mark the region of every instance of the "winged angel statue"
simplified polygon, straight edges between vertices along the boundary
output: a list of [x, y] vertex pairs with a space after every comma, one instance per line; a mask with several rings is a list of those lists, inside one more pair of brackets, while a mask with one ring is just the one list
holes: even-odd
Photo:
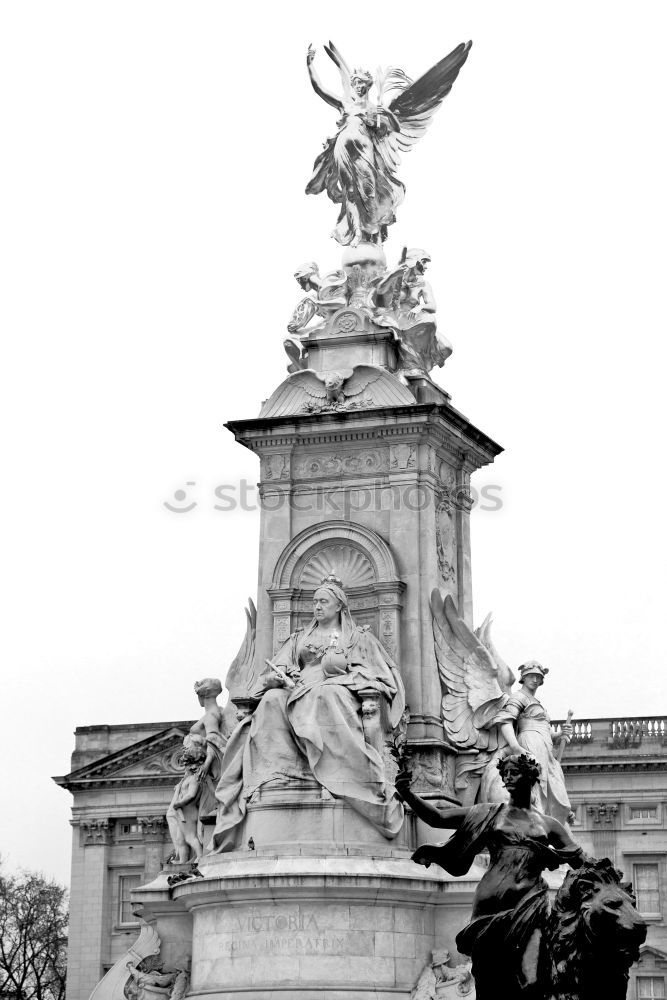
[[507, 797], [497, 765], [500, 758], [510, 753], [529, 754], [540, 763], [540, 779], [534, 790], [534, 807], [564, 823], [569, 821], [571, 810], [560, 763], [554, 752], [554, 744], [568, 743], [573, 731], [570, 722], [563, 724], [560, 733], [552, 734], [550, 718], [535, 694], [549, 670], [535, 661], [528, 661], [519, 668], [520, 684], [513, 690], [515, 675], [499, 654], [490, 636], [491, 618], [490, 614], [475, 632], [459, 617], [452, 597], [434, 589], [431, 595], [431, 608], [436, 656], [443, 691], [442, 710], [445, 733], [458, 750], [469, 752], [458, 755], [456, 763], [456, 787], [467, 805], [476, 800], [486, 802], [506, 801]]
[[[462, 43], [414, 83], [401, 69], [391, 67], [385, 71], [379, 70], [374, 78], [367, 70], [357, 69], [351, 70], [332, 42], [323, 47], [340, 72], [343, 93], [340, 98], [324, 88], [313, 66], [316, 51], [311, 44], [306, 57], [312, 85], [317, 95], [341, 114], [336, 135], [326, 141], [323, 151], [315, 161], [313, 175], [306, 189], [309, 194], [327, 193], [330, 199], [342, 208], [333, 235], [341, 245], [357, 246], [361, 241], [380, 243], [386, 239], [388, 226], [395, 222], [395, 211], [404, 198], [405, 187], [396, 175], [401, 153], [411, 148], [426, 131], [437, 109], [450, 90], [469, 54], [471, 42]], [[375, 101], [369, 98], [375, 87]]]

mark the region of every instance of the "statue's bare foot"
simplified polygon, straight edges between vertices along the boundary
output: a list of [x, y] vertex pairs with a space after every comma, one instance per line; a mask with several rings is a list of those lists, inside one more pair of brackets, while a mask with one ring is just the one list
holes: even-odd
[[350, 244], [351, 247], [357, 247], [362, 240], [362, 234], [360, 230], [356, 230], [352, 240]]

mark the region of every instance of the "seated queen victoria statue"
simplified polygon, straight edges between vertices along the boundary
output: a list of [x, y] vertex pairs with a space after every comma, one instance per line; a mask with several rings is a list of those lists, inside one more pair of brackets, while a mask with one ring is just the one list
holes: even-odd
[[344, 801], [390, 840], [401, 830], [404, 811], [385, 779], [383, 759], [379, 750], [365, 739], [361, 700], [370, 694], [379, 697], [381, 713], [388, 729], [397, 727], [405, 707], [404, 689], [397, 667], [367, 627], [356, 626], [350, 615], [347, 598], [338, 580], [328, 576], [314, 594], [314, 616], [310, 624], [291, 633], [261, 676], [253, 696], [258, 702], [254, 712], [239, 723], [227, 744], [216, 793], [218, 811], [213, 843], [215, 852], [231, 851], [236, 846], [237, 830], [245, 815], [248, 801], [264, 784], [287, 785], [293, 780], [313, 778], [333, 797]]

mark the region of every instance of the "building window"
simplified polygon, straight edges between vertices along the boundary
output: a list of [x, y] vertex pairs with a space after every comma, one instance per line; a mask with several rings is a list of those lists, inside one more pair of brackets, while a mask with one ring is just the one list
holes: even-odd
[[656, 915], [660, 914], [659, 869], [658, 863], [638, 863], [633, 866], [633, 886], [637, 901], [637, 907], [640, 912], [645, 915], [649, 914]]
[[138, 875], [121, 875], [118, 879], [118, 925], [136, 924], [139, 922], [132, 912], [132, 908], [130, 898], [131, 891], [139, 887], [142, 881], [142, 876]]
[[137, 819], [121, 819], [116, 822], [117, 839], [132, 839], [141, 836], [141, 829]]
[[640, 976], [637, 979], [637, 1000], [660, 1000], [660, 998], [665, 998], [665, 981], [663, 977]]
[[646, 806], [630, 807], [630, 820], [657, 820], [657, 805], [653, 806]]

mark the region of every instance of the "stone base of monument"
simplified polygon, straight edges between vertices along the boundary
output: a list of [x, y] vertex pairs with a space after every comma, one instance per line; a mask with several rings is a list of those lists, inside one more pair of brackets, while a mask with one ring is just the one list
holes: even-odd
[[[408, 998], [434, 949], [449, 948], [456, 960], [455, 935], [469, 919], [472, 896], [483, 870], [475, 866], [465, 878], [456, 879], [435, 868], [426, 869], [409, 860], [414, 840], [410, 816], [397, 840], [387, 841], [341, 801], [310, 801], [304, 789], [302, 802], [285, 809], [284, 788], [281, 809], [268, 788], [248, 809], [243, 836], [256, 842], [255, 850], [243, 849], [199, 859], [198, 868], [202, 875], [169, 887], [165, 870], [154, 882], [133, 893], [134, 902], [142, 904], [142, 917], [153, 925], [162, 942], [160, 957], [167, 966], [192, 948], [190, 996], [236, 1000], [347, 1000], [366, 997], [381, 1000]], [[271, 829], [276, 837], [271, 847], [266, 844]]]
[[248, 802], [246, 815], [236, 832], [236, 846], [239, 851], [249, 847], [259, 852], [268, 849], [274, 854], [302, 854], [371, 853], [390, 856], [410, 856], [415, 847], [414, 818], [410, 814], [396, 838], [388, 840], [362, 816], [340, 799], [336, 799], [313, 779], [292, 779], [287, 787], [284, 782], [270, 782], [260, 787]]

